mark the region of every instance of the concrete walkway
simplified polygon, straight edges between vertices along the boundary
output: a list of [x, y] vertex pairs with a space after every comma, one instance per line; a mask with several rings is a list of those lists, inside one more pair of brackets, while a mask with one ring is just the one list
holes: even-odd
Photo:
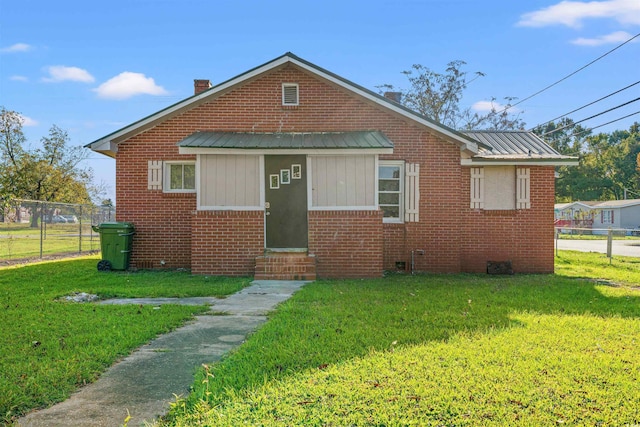
[[108, 369], [96, 382], [81, 389], [67, 400], [50, 408], [33, 412], [18, 421], [18, 426], [122, 426], [129, 412], [131, 416], [128, 426], [138, 426], [153, 422], [157, 417], [165, 414], [176, 395], [187, 396], [194, 379], [194, 373], [204, 363], [209, 364], [218, 360], [226, 353], [243, 342], [247, 334], [266, 321], [266, 316], [278, 304], [286, 300], [307, 282], [295, 281], [255, 281], [252, 285], [224, 299], [208, 298], [106, 300], [101, 304], [123, 304], [128, 303], [157, 305], [163, 303], [209, 304], [213, 313], [226, 315], [200, 315], [192, 322], [181, 328], [159, 337]]

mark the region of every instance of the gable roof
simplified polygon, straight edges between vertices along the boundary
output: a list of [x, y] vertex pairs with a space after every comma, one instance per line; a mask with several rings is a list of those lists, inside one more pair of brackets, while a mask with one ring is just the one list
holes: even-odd
[[554, 205], [554, 210], [564, 210], [574, 206], [578, 206], [583, 207], [587, 209], [593, 209], [596, 205], [600, 203], [599, 201], [573, 201], [575, 202], [558, 203]]
[[621, 208], [633, 206], [640, 205], [640, 199], [626, 199], [624, 200], [613, 200], [601, 202], [597, 203], [594, 207], [599, 209], [604, 208]]
[[114, 158], [117, 151], [117, 144], [150, 128], [172, 117], [209, 100], [237, 85], [241, 84], [255, 77], [287, 64], [293, 64], [314, 75], [337, 85], [424, 126], [453, 143], [471, 155], [476, 154], [482, 144], [466, 135], [423, 116], [391, 100], [300, 58], [288, 52], [281, 56], [199, 93], [183, 100], [94, 141], [84, 146]]
[[532, 132], [522, 131], [464, 131], [466, 135], [482, 143], [486, 147], [480, 147], [479, 152], [473, 156], [472, 163], [481, 163], [486, 164], [490, 162], [497, 163], [525, 163], [530, 164], [534, 163], [560, 165], [575, 165], [579, 162], [577, 157], [563, 155], [558, 152]]
[[595, 201], [579, 201], [564, 203], [555, 204], [554, 207], [555, 210], [563, 210], [568, 208], [573, 205], [580, 205], [587, 208], [592, 209], [599, 209], [608, 208], [612, 209], [630, 207], [640, 205], [640, 199], [625, 199], [623, 200]]

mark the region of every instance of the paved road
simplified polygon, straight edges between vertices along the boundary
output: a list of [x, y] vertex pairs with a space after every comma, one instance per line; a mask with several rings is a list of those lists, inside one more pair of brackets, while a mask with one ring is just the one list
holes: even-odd
[[[595, 252], [606, 253], [607, 247], [607, 240], [571, 240], [559, 239], [557, 242], [558, 249], [565, 250], [573, 250], [587, 252]], [[625, 256], [640, 257], [640, 240], [612, 240], [612, 254]]]

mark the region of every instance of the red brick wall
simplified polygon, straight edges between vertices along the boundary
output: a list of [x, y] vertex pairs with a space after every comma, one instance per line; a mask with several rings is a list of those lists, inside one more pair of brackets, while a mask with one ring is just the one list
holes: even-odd
[[[462, 236], [462, 252], [461, 261], [464, 272], [486, 272], [487, 261], [511, 261], [515, 273], [552, 273], [554, 269], [554, 230], [553, 226], [554, 180], [554, 167], [531, 167], [531, 208], [519, 210], [502, 210], [498, 211], [470, 209], [468, 202], [463, 209], [464, 223], [461, 228]], [[464, 168], [462, 178], [467, 183], [470, 179], [470, 168]], [[469, 185], [464, 187], [463, 197], [469, 198]]]
[[[264, 220], [261, 212], [209, 212], [192, 214], [196, 209], [195, 194], [172, 195], [147, 190], [147, 160], [193, 160], [195, 156], [179, 155], [176, 143], [196, 131], [290, 132], [380, 130], [395, 144], [394, 153], [380, 158], [421, 164], [420, 223], [383, 224], [379, 212], [309, 212], [309, 250], [317, 256], [319, 277], [354, 276], [380, 276], [383, 269], [395, 270], [396, 261], [404, 261], [408, 269], [412, 250], [424, 250], [424, 255], [416, 255], [416, 270], [437, 272], [484, 271], [486, 260], [495, 256], [510, 257], [518, 271], [546, 272], [553, 269], [552, 235], [553, 197], [553, 168], [532, 168], [532, 209], [500, 216], [491, 212], [477, 212], [469, 209], [469, 169], [460, 167], [460, 148], [404, 117], [384, 109], [329, 82], [322, 81], [292, 65], [287, 65], [179, 114], [119, 145], [117, 156], [117, 187], [116, 196], [118, 220], [133, 222], [136, 227], [132, 263], [134, 267], [159, 267], [160, 260], [166, 260], [166, 267], [184, 267], [205, 274], [249, 274], [253, 262], [250, 258], [262, 252]], [[299, 83], [300, 106], [284, 108], [281, 103], [281, 82]], [[230, 234], [244, 233], [242, 239], [232, 240]], [[551, 216], [550, 229], [545, 226], [547, 216]]]
[[135, 229], [132, 250], [131, 268], [190, 268], [191, 232], [191, 214], [196, 208], [196, 193], [164, 193], [159, 190], [147, 190], [148, 160], [175, 160], [185, 156], [177, 156], [175, 147], [170, 147], [167, 153], [161, 153], [162, 148], [146, 144], [133, 143], [120, 144], [117, 155], [116, 170], [116, 220], [133, 222]]
[[229, 276], [253, 276], [255, 267], [255, 258], [264, 253], [264, 241], [263, 236], [264, 230], [263, 211], [198, 211], [193, 214], [193, 223], [191, 257], [192, 273], [197, 274], [222, 275]]
[[309, 252], [316, 255], [317, 265], [317, 273], [319, 277], [381, 277], [383, 272], [383, 244], [382, 211], [309, 211]]

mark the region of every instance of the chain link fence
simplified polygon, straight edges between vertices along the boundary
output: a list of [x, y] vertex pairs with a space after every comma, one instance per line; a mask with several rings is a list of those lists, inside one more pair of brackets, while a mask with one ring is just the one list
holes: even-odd
[[14, 199], [9, 201], [0, 199], [0, 264], [33, 259], [41, 259], [66, 255], [96, 252], [100, 250], [100, 241], [99, 234], [93, 231], [91, 226], [115, 220], [115, 208], [108, 206], [100, 206], [58, 203]]

